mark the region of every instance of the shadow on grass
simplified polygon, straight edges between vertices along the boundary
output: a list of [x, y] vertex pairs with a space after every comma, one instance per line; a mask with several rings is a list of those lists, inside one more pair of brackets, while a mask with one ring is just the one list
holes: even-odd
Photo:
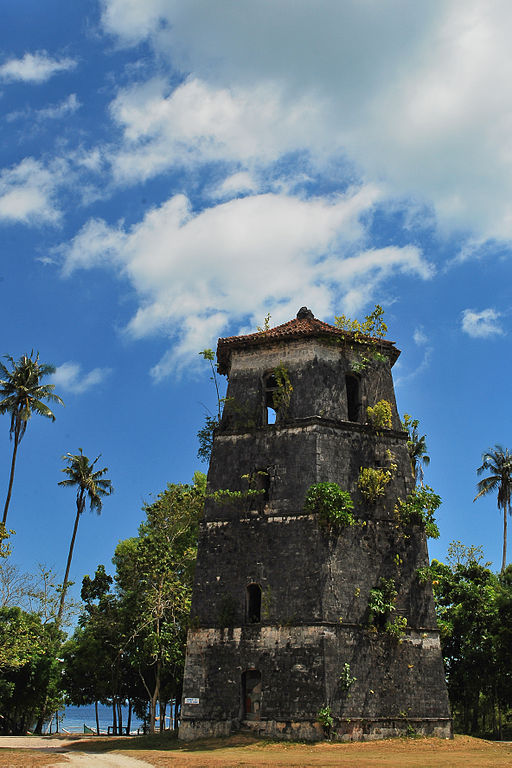
[[211, 751], [219, 749], [226, 749], [260, 744], [265, 747], [269, 742], [250, 735], [234, 735], [229, 737], [201, 739], [193, 742], [179, 742], [174, 732], [142, 736], [122, 737], [90, 737], [79, 739], [67, 747], [70, 751], [105, 752], [116, 750], [128, 751], [135, 750], [141, 751], [146, 750], [170, 751], [177, 750], [184, 752]]

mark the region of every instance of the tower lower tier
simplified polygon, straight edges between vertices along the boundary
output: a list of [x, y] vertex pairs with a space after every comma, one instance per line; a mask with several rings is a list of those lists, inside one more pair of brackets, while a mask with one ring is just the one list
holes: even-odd
[[208, 736], [225, 736], [245, 726], [268, 738], [319, 740], [325, 737], [326, 731], [319, 721], [319, 712], [327, 707], [333, 719], [331, 734], [340, 739], [363, 740], [415, 733], [448, 738], [452, 735], [451, 722], [438, 631], [408, 629], [401, 639], [359, 625], [317, 624], [313, 625], [278, 626], [252, 625], [222, 629], [202, 628], [189, 631], [180, 732], [180, 739], [191, 740]]

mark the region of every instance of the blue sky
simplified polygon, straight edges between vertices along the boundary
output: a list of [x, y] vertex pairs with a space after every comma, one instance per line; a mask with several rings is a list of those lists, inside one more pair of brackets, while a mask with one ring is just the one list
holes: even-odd
[[[441, 494], [440, 541], [431, 543], [431, 556], [444, 557], [451, 539], [484, 546], [486, 557], [499, 567], [502, 523], [494, 496], [472, 503], [481, 452], [497, 443], [510, 447], [510, 373], [512, 194], [511, 6], [497, 0], [443, 0], [420, 4], [402, 0], [239, 0], [116, 0], [60, 1], [3, 3], [0, 51], [0, 108], [1, 352], [17, 357], [33, 348], [56, 367], [55, 388], [65, 401], [54, 424], [34, 417], [21, 444], [10, 513], [15, 560], [28, 571], [41, 561], [63, 572], [75, 509], [73, 492], [59, 487], [63, 454], [82, 448], [91, 458], [100, 453], [116, 489], [99, 518], [88, 513], [82, 519], [71, 573], [77, 584], [101, 562], [108, 566], [117, 540], [136, 534], [142, 506], [170, 482], [189, 481], [198, 464], [196, 435], [206, 407], [214, 408], [214, 394], [198, 350], [215, 346], [217, 337], [255, 330], [269, 311], [274, 325], [292, 318], [303, 304], [327, 322], [342, 313], [362, 317], [378, 302], [385, 308], [390, 337], [403, 352], [394, 370], [399, 409], [420, 419], [432, 459], [425, 480]], [[5, 416], [0, 453], [6, 489], [11, 449]]]

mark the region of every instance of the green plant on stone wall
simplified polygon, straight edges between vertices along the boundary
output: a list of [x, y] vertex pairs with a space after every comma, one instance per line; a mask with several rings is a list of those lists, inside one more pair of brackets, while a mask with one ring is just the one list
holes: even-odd
[[339, 677], [339, 683], [341, 690], [347, 693], [355, 681], [356, 683], [357, 678], [351, 675], [351, 670], [349, 662], [345, 662], [342, 668], [342, 671]]
[[398, 525], [403, 531], [410, 527], [415, 525], [420, 526], [425, 530], [427, 537], [437, 539], [440, 534], [434, 515], [441, 503], [441, 498], [428, 486], [421, 486], [415, 488], [407, 497], [406, 501], [399, 499], [394, 510], [396, 520]]
[[384, 629], [390, 614], [395, 611], [395, 602], [398, 594], [394, 579], [387, 579], [382, 576], [379, 580], [378, 585], [370, 590], [368, 603], [369, 615], [369, 624], [374, 626], [380, 629]]
[[335, 317], [335, 327], [353, 335], [354, 344], [347, 342], [350, 348], [355, 351], [355, 358], [352, 362], [351, 368], [354, 373], [362, 374], [370, 365], [386, 362], [387, 358], [378, 349], [379, 342], [387, 333], [387, 326], [383, 319], [384, 311], [380, 305], [375, 305], [373, 312], [365, 316], [363, 323], [343, 315]]
[[332, 711], [330, 706], [326, 705], [320, 709], [317, 715], [317, 720], [322, 726], [326, 735], [329, 737], [334, 723], [334, 719], [332, 715]]
[[361, 467], [358, 478], [358, 486], [364, 499], [369, 503], [374, 504], [385, 495], [387, 486], [391, 480], [392, 476], [389, 470], [383, 468]]
[[392, 411], [391, 404], [386, 399], [382, 399], [373, 406], [367, 406], [367, 415], [370, 424], [377, 429], [392, 429]]
[[407, 618], [403, 616], [395, 616], [393, 620], [389, 619], [385, 624], [384, 630], [386, 633], [399, 640], [405, 635], [407, 626]]
[[240, 504], [244, 504], [265, 493], [264, 489], [248, 489], [244, 491], [234, 491], [227, 489], [220, 489], [207, 495], [207, 497], [216, 503], [222, 505], [238, 507]]
[[394, 454], [389, 449], [385, 452], [390, 465], [386, 467], [361, 467], [358, 478], [358, 487], [364, 499], [371, 504], [375, 504], [379, 499], [385, 496], [387, 486], [390, 482], [396, 473], [397, 467], [396, 460]]
[[358, 524], [352, 513], [354, 506], [350, 493], [341, 489], [337, 483], [322, 482], [311, 485], [306, 494], [304, 507], [306, 511], [317, 514], [319, 524], [328, 529], [341, 529], [347, 526], [352, 526]]
[[423, 584], [430, 582], [434, 579], [434, 571], [430, 565], [428, 566], [419, 567], [416, 571], [416, 575], [420, 583]]
[[273, 374], [275, 378], [277, 387], [272, 394], [274, 410], [282, 414], [286, 412], [289, 407], [293, 390], [290, 380], [288, 370], [283, 363], [281, 363], [273, 369]]

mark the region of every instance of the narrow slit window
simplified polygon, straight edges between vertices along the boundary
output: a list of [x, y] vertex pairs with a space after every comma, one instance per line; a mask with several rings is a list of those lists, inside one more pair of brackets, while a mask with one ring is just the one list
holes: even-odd
[[259, 623], [261, 620], [261, 601], [262, 591], [260, 585], [254, 583], [247, 586], [247, 617], [248, 623]]
[[360, 419], [360, 386], [357, 377], [350, 375], [345, 376], [347, 400], [347, 417], [350, 422], [358, 422]]
[[265, 424], [274, 424], [277, 420], [277, 412], [275, 408], [275, 401], [274, 394], [278, 388], [278, 384], [275, 375], [270, 374], [265, 377], [264, 384], [264, 398], [265, 420]]

